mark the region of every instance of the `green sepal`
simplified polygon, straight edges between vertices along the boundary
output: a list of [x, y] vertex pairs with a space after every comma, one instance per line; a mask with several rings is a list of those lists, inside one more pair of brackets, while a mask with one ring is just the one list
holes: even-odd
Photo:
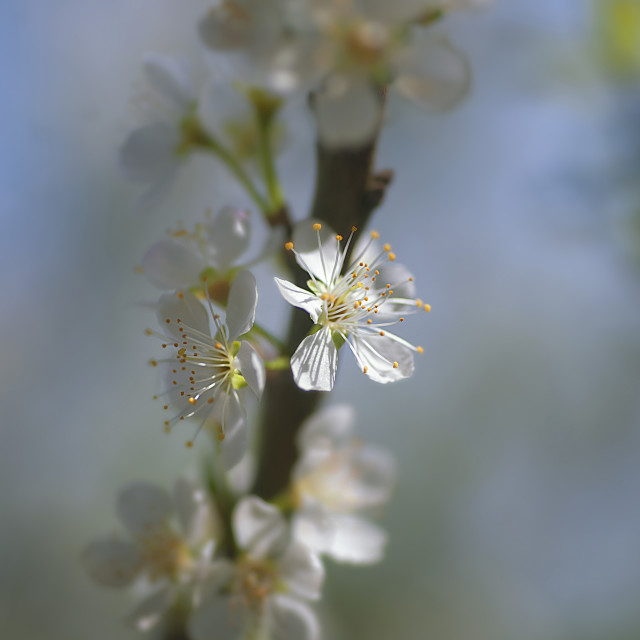
[[332, 340], [337, 350], [340, 350], [343, 345], [345, 344], [346, 340], [339, 332], [332, 332]]
[[248, 386], [245, 379], [239, 372], [235, 372], [231, 380], [232, 385], [235, 390], [238, 390]]
[[265, 366], [267, 370], [277, 371], [278, 370], [284, 370], [290, 367], [290, 358], [286, 356], [282, 356], [265, 362]]
[[316, 324], [314, 324], [310, 330], [309, 329], [308, 335], [312, 335], [316, 333], [322, 329], [322, 325]]
[[313, 280], [309, 279], [307, 282], [307, 285], [310, 291], [314, 293], [315, 295], [319, 296], [323, 293], [319, 289], [317, 285]]
[[239, 351], [241, 346], [241, 341], [234, 341], [230, 346], [230, 356], [235, 357]]

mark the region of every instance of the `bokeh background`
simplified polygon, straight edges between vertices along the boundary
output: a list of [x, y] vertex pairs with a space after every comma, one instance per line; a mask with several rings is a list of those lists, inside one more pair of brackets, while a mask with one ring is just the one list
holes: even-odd
[[[330, 566], [324, 610], [328, 639], [629, 640], [640, 638], [640, 25], [640, 4], [634, 0], [502, 0], [490, 11], [451, 17], [446, 28], [473, 62], [475, 86], [466, 102], [451, 113], [433, 117], [392, 99], [378, 165], [395, 169], [398, 177], [374, 223], [413, 271], [433, 313], [410, 322], [406, 332], [427, 350], [412, 379], [383, 389], [368, 382], [348, 363], [341, 372], [334, 399], [357, 405], [361, 434], [392, 449], [400, 461], [400, 485], [385, 521], [392, 537], [384, 563], [370, 569]], [[155, 320], [145, 305], [157, 294], [134, 270], [148, 246], [179, 220], [192, 224], [209, 205], [248, 204], [221, 169], [204, 158], [193, 161], [162, 205], [152, 212], [135, 211], [135, 192], [123, 181], [116, 163], [116, 149], [135, 120], [140, 58], [148, 49], [190, 57], [199, 53], [192, 26], [208, 3], [198, 0], [3, 0], [0, 7], [0, 50], [3, 55], [0, 170], [0, 408], [0, 637], [15, 640], [109, 639], [134, 637], [120, 622], [130, 604], [129, 595], [99, 589], [85, 576], [78, 558], [86, 542], [117, 527], [112, 505], [119, 487], [136, 478], [169, 484], [183, 470], [197, 467], [204, 449], [185, 450], [182, 435], [161, 436], [159, 409], [150, 400], [159, 383], [146, 365], [152, 346], [142, 331]], [[279, 162], [298, 217], [306, 215], [313, 175], [312, 132], [307, 114], [291, 116], [289, 143]], [[276, 328], [284, 314], [275, 287], [265, 277], [258, 311]], [[262, 230], [256, 215], [256, 244]]]

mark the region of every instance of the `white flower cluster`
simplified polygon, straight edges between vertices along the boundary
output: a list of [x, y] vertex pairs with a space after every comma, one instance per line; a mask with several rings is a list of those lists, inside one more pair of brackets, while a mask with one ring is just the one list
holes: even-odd
[[[162, 488], [141, 482], [127, 486], [117, 500], [117, 513], [127, 532], [90, 543], [83, 556], [88, 573], [100, 584], [111, 587], [134, 586], [145, 594], [127, 620], [139, 632], [154, 629], [160, 639], [227, 640], [315, 640], [321, 638], [320, 625], [311, 603], [319, 599], [324, 579], [323, 559], [360, 565], [381, 561], [388, 537], [375, 521], [395, 491], [396, 471], [392, 456], [353, 437], [355, 410], [342, 404], [315, 411], [321, 396], [336, 386], [340, 351], [352, 354], [362, 374], [380, 385], [408, 378], [414, 372], [414, 355], [424, 350], [398, 334], [408, 317], [431, 309], [417, 296], [413, 277], [375, 230], [364, 235], [343, 218], [365, 225], [372, 210], [373, 158], [387, 87], [436, 111], [454, 104], [468, 87], [468, 63], [434, 26], [445, 13], [485, 3], [478, 0], [221, 0], [198, 22], [199, 38], [210, 51], [233, 58], [235, 108], [225, 107], [219, 79], [207, 74], [199, 84], [178, 61], [156, 54], [146, 56], [143, 70], [154, 108], [149, 121], [129, 134], [119, 154], [127, 175], [146, 186], [143, 204], [157, 199], [193, 152], [211, 153], [241, 185], [270, 228], [263, 246], [248, 260], [252, 224], [247, 210], [226, 206], [190, 229], [182, 226], [149, 248], [140, 269], [161, 294], [155, 306], [158, 327], [145, 332], [158, 340], [158, 350], [149, 363], [159, 372], [158, 393], [167, 433], [184, 423], [191, 425], [190, 448], [201, 431], [212, 436], [213, 452], [207, 452], [205, 483], [178, 480], [172, 497]], [[339, 202], [347, 190], [357, 198], [344, 198], [354, 210], [337, 214], [313, 205], [322, 220], [308, 218], [294, 224], [275, 160], [283, 107], [294, 92], [308, 94], [318, 128], [319, 165], [339, 159], [332, 175], [349, 173], [349, 162], [359, 163], [362, 186], [345, 179], [318, 181], [316, 201]], [[277, 276], [263, 284], [270, 304], [283, 301], [307, 313], [292, 309], [290, 329], [274, 335], [257, 320], [258, 282], [251, 270], [271, 259]]]
[[228, 529], [206, 491], [183, 478], [176, 483], [173, 498], [159, 486], [139, 482], [126, 487], [117, 498], [117, 513], [129, 535], [115, 535], [92, 542], [85, 551], [83, 561], [92, 579], [105, 586], [119, 588], [136, 584], [146, 595], [127, 617], [128, 624], [143, 632], [170, 623], [181, 614], [193, 640], [208, 640], [215, 629], [216, 637], [239, 640], [257, 637], [271, 637], [289, 640], [312, 640], [320, 638], [320, 625], [310, 603], [320, 598], [324, 580], [323, 555], [344, 563], [369, 564], [381, 560], [387, 536], [371, 519], [391, 496], [395, 483], [395, 466], [388, 453], [363, 444], [352, 436], [354, 410], [347, 406], [335, 406], [313, 416], [304, 424], [297, 441], [302, 452], [287, 493], [274, 502], [285, 505], [284, 509], [252, 495], [235, 496]]

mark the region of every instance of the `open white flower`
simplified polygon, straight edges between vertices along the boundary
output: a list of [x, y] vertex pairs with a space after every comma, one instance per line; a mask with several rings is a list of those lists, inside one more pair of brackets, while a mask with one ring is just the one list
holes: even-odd
[[333, 388], [337, 367], [338, 348], [346, 343], [354, 355], [363, 372], [376, 382], [386, 383], [406, 378], [413, 373], [413, 351], [422, 353], [423, 349], [388, 331], [388, 327], [404, 322], [406, 316], [421, 310], [431, 310], [420, 300], [396, 295], [398, 288], [412, 286], [413, 279], [410, 275], [401, 281], [391, 282], [383, 280], [383, 270], [396, 260], [389, 244], [370, 259], [366, 258], [379, 234], [372, 232], [369, 240], [348, 266], [344, 264], [355, 228], [342, 248], [342, 236], [336, 236], [320, 223], [307, 220], [297, 225], [294, 231], [294, 242], [287, 243], [286, 248], [294, 251], [298, 264], [310, 274], [307, 291], [287, 281], [275, 278], [281, 293], [287, 302], [308, 312], [315, 325], [311, 334], [303, 340], [291, 358], [291, 367], [295, 381], [300, 388], [307, 390], [329, 391]]
[[156, 335], [163, 340], [163, 348], [175, 350], [168, 358], [150, 361], [155, 367], [159, 364], [165, 368], [166, 391], [162, 395], [165, 410], [173, 409], [176, 415], [164, 422], [168, 431], [179, 421], [192, 418], [199, 420], [198, 432], [205, 425], [218, 425], [222, 458], [228, 468], [237, 464], [246, 450], [248, 440], [246, 412], [242, 395], [246, 386], [259, 398], [263, 390], [265, 381], [264, 363], [249, 341], [238, 342], [237, 338], [248, 332], [253, 326], [257, 301], [257, 290], [255, 278], [248, 270], [237, 275], [231, 286], [227, 305], [226, 326], [221, 323], [218, 315], [212, 312], [215, 331], [210, 330], [210, 317], [204, 305], [188, 291], [162, 295], [156, 313], [165, 333], [158, 333], [148, 330], [148, 335]]
[[384, 506], [391, 496], [395, 486], [396, 475], [394, 459], [386, 451], [364, 444], [353, 436], [353, 426], [355, 413], [351, 406], [335, 405], [312, 416], [305, 422], [298, 436], [297, 442], [301, 455], [293, 470], [292, 483], [294, 498], [298, 506], [293, 517], [294, 537], [318, 553], [327, 555], [338, 561], [359, 564], [370, 564], [381, 560], [387, 539], [386, 533], [366, 517]]
[[254, 496], [247, 496], [238, 503], [232, 515], [233, 533], [240, 552], [235, 561], [221, 559], [212, 564], [210, 581], [201, 605], [190, 618], [189, 630], [193, 640], [210, 640], [213, 633], [218, 640], [246, 640], [250, 638], [276, 638], [280, 640], [318, 640], [319, 628], [315, 614], [305, 601], [319, 599], [324, 577], [324, 570], [318, 557], [302, 544], [290, 541], [288, 527], [282, 514], [278, 509]]
[[[133, 483], [120, 492], [117, 502], [117, 513], [129, 536], [113, 536], [95, 541], [88, 546], [83, 555], [83, 562], [90, 576], [99, 584], [109, 587], [126, 587], [143, 578], [153, 585], [152, 593], [129, 614], [127, 622], [140, 631], [146, 631], [160, 622], [178, 600], [192, 607], [199, 602], [203, 582], [207, 577], [218, 531], [217, 516], [203, 491], [185, 479], [178, 479], [171, 497], [163, 488], [147, 483]], [[173, 519], [177, 519], [178, 527], [174, 526]]]
[[197, 112], [199, 93], [194, 87], [190, 74], [185, 66], [173, 58], [154, 53], [147, 53], [143, 60], [143, 72], [145, 81], [152, 95], [152, 117], [150, 122], [132, 131], [125, 140], [120, 150], [120, 162], [125, 174], [130, 180], [143, 184], [146, 188], [141, 200], [148, 203], [156, 200], [167, 191], [190, 150], [200, 142], [198, 137], [205, 135]]

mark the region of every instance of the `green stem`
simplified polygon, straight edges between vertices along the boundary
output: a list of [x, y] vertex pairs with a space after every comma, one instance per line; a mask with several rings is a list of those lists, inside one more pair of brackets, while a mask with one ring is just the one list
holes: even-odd
[[249, 177], [235, 157], [222, 145], [214, 139], [210, 139], [210, 143], [207, 148], [211, 150], [226, 166], [244, 188], [264, 215], [268, 217], [272, 208], [255, 187]]
[[282, 208], [285, 200], [283, 190], [277, 174], [271, 142], [271, 126], [272, 120], [259, 119], [258, 123], [260, 136], [260, 157], [262, 170], [265, 183], [271, 202], [271, 212], [277, 212]]

